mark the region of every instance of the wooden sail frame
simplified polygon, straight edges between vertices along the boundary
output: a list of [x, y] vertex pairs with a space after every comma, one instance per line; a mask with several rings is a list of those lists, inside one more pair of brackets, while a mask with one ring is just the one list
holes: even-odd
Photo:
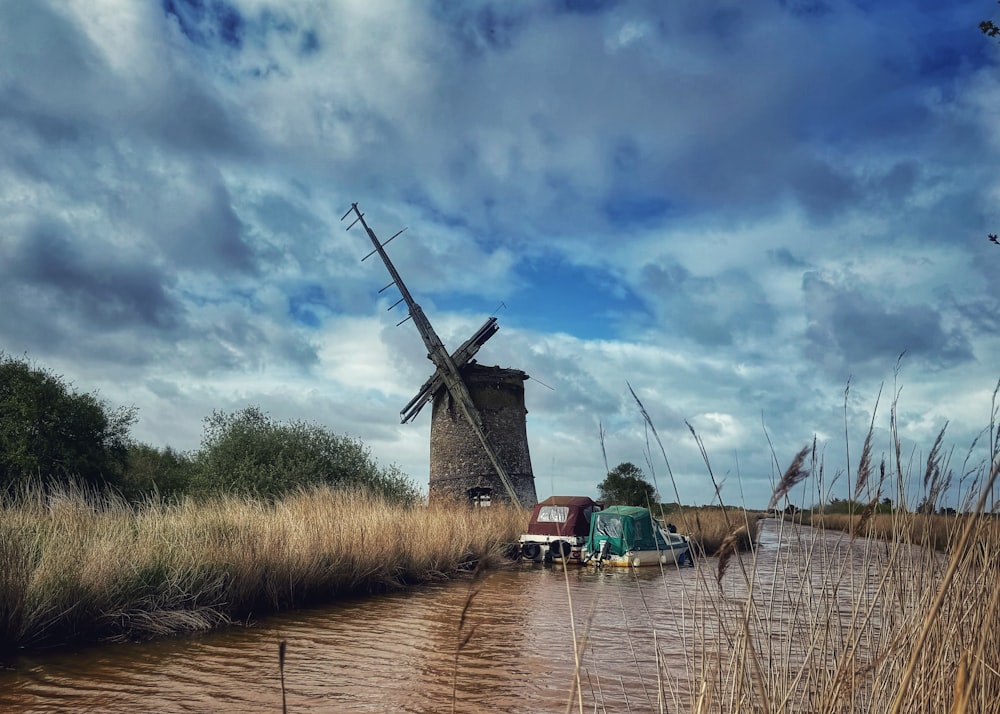
[[405, 423], [414, 418], [421, 409], [443, 387], [448, 391], [463, 417], [467, 421], [484, 450], [513, 504], [523, 507], [508, 474], [489, 438], [485, 431], [482, 419], [459, 369], [469, 362], [479, 349], [499, 328], [495, 317], [489, 318], [479, 330], [453, 353], [449, 353], [435, 331], [419, 304], [415, 301], [383, 247], [399, 235], [401, 231], [382, 243], [367, 223], [357, 204], [352, 202], [351, 208], [342, 217], [342, 221], [353, 213], [357, 217], [347, 226], [347, 231], [359, 222], [364, 228], [375, 249], [361, 260], [365, 260], [377, 252], [393, 280], [383, 290], [395, 284], [402, 297], [391, 308], [405, 301], [409, 311], [408, 319], [412, 319], [426, 347], [429, 359], [435, 364], [436, 369], [417, 394], [401, 411], [401, 422]]

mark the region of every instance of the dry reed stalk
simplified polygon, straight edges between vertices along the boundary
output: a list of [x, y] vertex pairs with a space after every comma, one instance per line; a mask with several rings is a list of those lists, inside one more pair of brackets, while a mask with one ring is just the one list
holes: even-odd
[[[663, 443], [647, 410], [629, 383], [627, 382], [628, 389], [636, 402], [648, 430], [652, 433], [661, 453], [673, 491], [676, 503], [682, 504], [676, 480], [673, 474]], [[691, 531], [690, 524], [682, 511], [682, 524], [685, 531]], [[653, 479], [653, 484], [656, 490], [660, 491], [654, 472], [651, 468]], [[603, 438], [602, 430], [602, 453], [604, 453]], [[605, 453], [605, 465], [607, 468], [607, 459]], [[694, 433], [693, 429], [688, 423], [689, 429]]]
[[718, 552], [718, 565], [716, 578], [720, 585], [727, 569], [730, 560], [737, 552], [737, 544], [746, 533], [744, 526], [740, 526], [729, 533], [723, 541]]
[[810, 445], [806, 444], [795, 457], [773, 490], [772, 496], [767, 508], [768, 511], [773, 511], [779, 500], [787, 496], [792, 488], [803, 481], [809, 475], [809, 471], [804, 467], [806, 457], [810, 452]]
[[[880, 386], [872, 412], [872, 416], [868, 431], [863, 446], [856, 479], [854, 494], [855, 500], [858, 500], [864, 492], [866, 486], [870, 475], [871, 467], [871, 454], [875, 420], [878, 409], [878, 404], [881, 398], [883, 386]], [[847, 392], [845, 392], [845, 401], [847, 397]]]
[[960, 658], [953, 691], [953, 705], [951, 710], [951, 714], [964, 714], [967, 708], [968, 702], [968, 693], [971, 683], [969, 680], [968, 664], [969, 654], [967, 650], [964, 650]]
[[851, 532], [855, 537], [865, 535], [865, 528], [874, 514], [879, 502], [880, 493], [876, 491], [876, 495], [867, 503], [856, 521], [852, 526]]
[[874, 422], [869, 430], [864, 443], [858, 469], [855, 485], [855, 499], [860, 498], [864, 491], [869, 479], [871, 468], [871, 458], [872, 440], [874, 428]]
[[[953, 553], [933, 603], [926, 614], [900, 682], [890, 711], [894, 714], [900, 712], [920, 654], [926, 642], [931, 629], [941, 611], [942, 605], [957, 572], [961, 559], [960, 555], [967, 547], [974, 525], [974, 519], [969, 519], [962, 531], [957, 547], [957, 553]], [[1000, 468], [1000, 460], [994, 456], [989, 475], [975, 508], [974, 515], [982, 515], [987, 500], [992, 493]]]

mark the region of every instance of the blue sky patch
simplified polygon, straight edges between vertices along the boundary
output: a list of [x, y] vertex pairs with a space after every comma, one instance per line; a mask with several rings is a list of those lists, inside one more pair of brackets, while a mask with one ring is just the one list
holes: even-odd
[[318, 328], [321, 324], [323, 315], [332, 311], [324, 288], [317, 284], [306, 284], [288, 296], [288, 313], [297, 323], [310, 328]]
[[206, 46], [211, 38], [218, 38], [223, 44], [237, 49], [241, 48], [245, 26], [244, 19], [234, 7], [220, 0], [163, 0], [164, 12], [175, 19], [184, 35], [193, 42], [199, 45]]
[[620, 319], [623, 314], [634, 315], [645, 311], [641, 300], [622, 282], [609, 272], [595, 268], [571, 264], [560, 256], [548, 255], [527, 261], [519, 265], [518, 272], [524, 287], [505, 301], [511, 314], [521, 326], [544, 331], [566, 332], [581, 338], [596, 339], [611, 338], [620, 334]]

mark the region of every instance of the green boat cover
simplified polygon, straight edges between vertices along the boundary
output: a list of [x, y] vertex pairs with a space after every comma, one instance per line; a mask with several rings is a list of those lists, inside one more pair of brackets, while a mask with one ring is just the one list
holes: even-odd
[[592, 553], [598, 552], [603, 541], [610, 541], [610, 554], [621, 556], [629, 550], [671, 550], [669, 546], [654, 523], [649, 509], [641, 507], [623, 506], [611, 506], [595, 513], [591, 518], [590, 533], [586, 547]]

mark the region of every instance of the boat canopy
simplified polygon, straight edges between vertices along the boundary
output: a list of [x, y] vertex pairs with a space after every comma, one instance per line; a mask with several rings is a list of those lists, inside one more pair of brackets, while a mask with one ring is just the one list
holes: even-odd
[[670, 548], [655, 524], [649, 509], [641, 507], [623, 506], [611, 506], [593, 515], [587, 546], [591, 553], [597, 553], [604, 541], [609, 541], [611, 554], [619, 556], [625, 555], [626, 551], [649, 550], [664, 550]]
[[574, 496], [552, 496], [540, 502], [533, 508], [528, 528], [528, 533], [534, 535], [587, 537], [590, 532], [591, 515], [602, 506], [588, 497]]

